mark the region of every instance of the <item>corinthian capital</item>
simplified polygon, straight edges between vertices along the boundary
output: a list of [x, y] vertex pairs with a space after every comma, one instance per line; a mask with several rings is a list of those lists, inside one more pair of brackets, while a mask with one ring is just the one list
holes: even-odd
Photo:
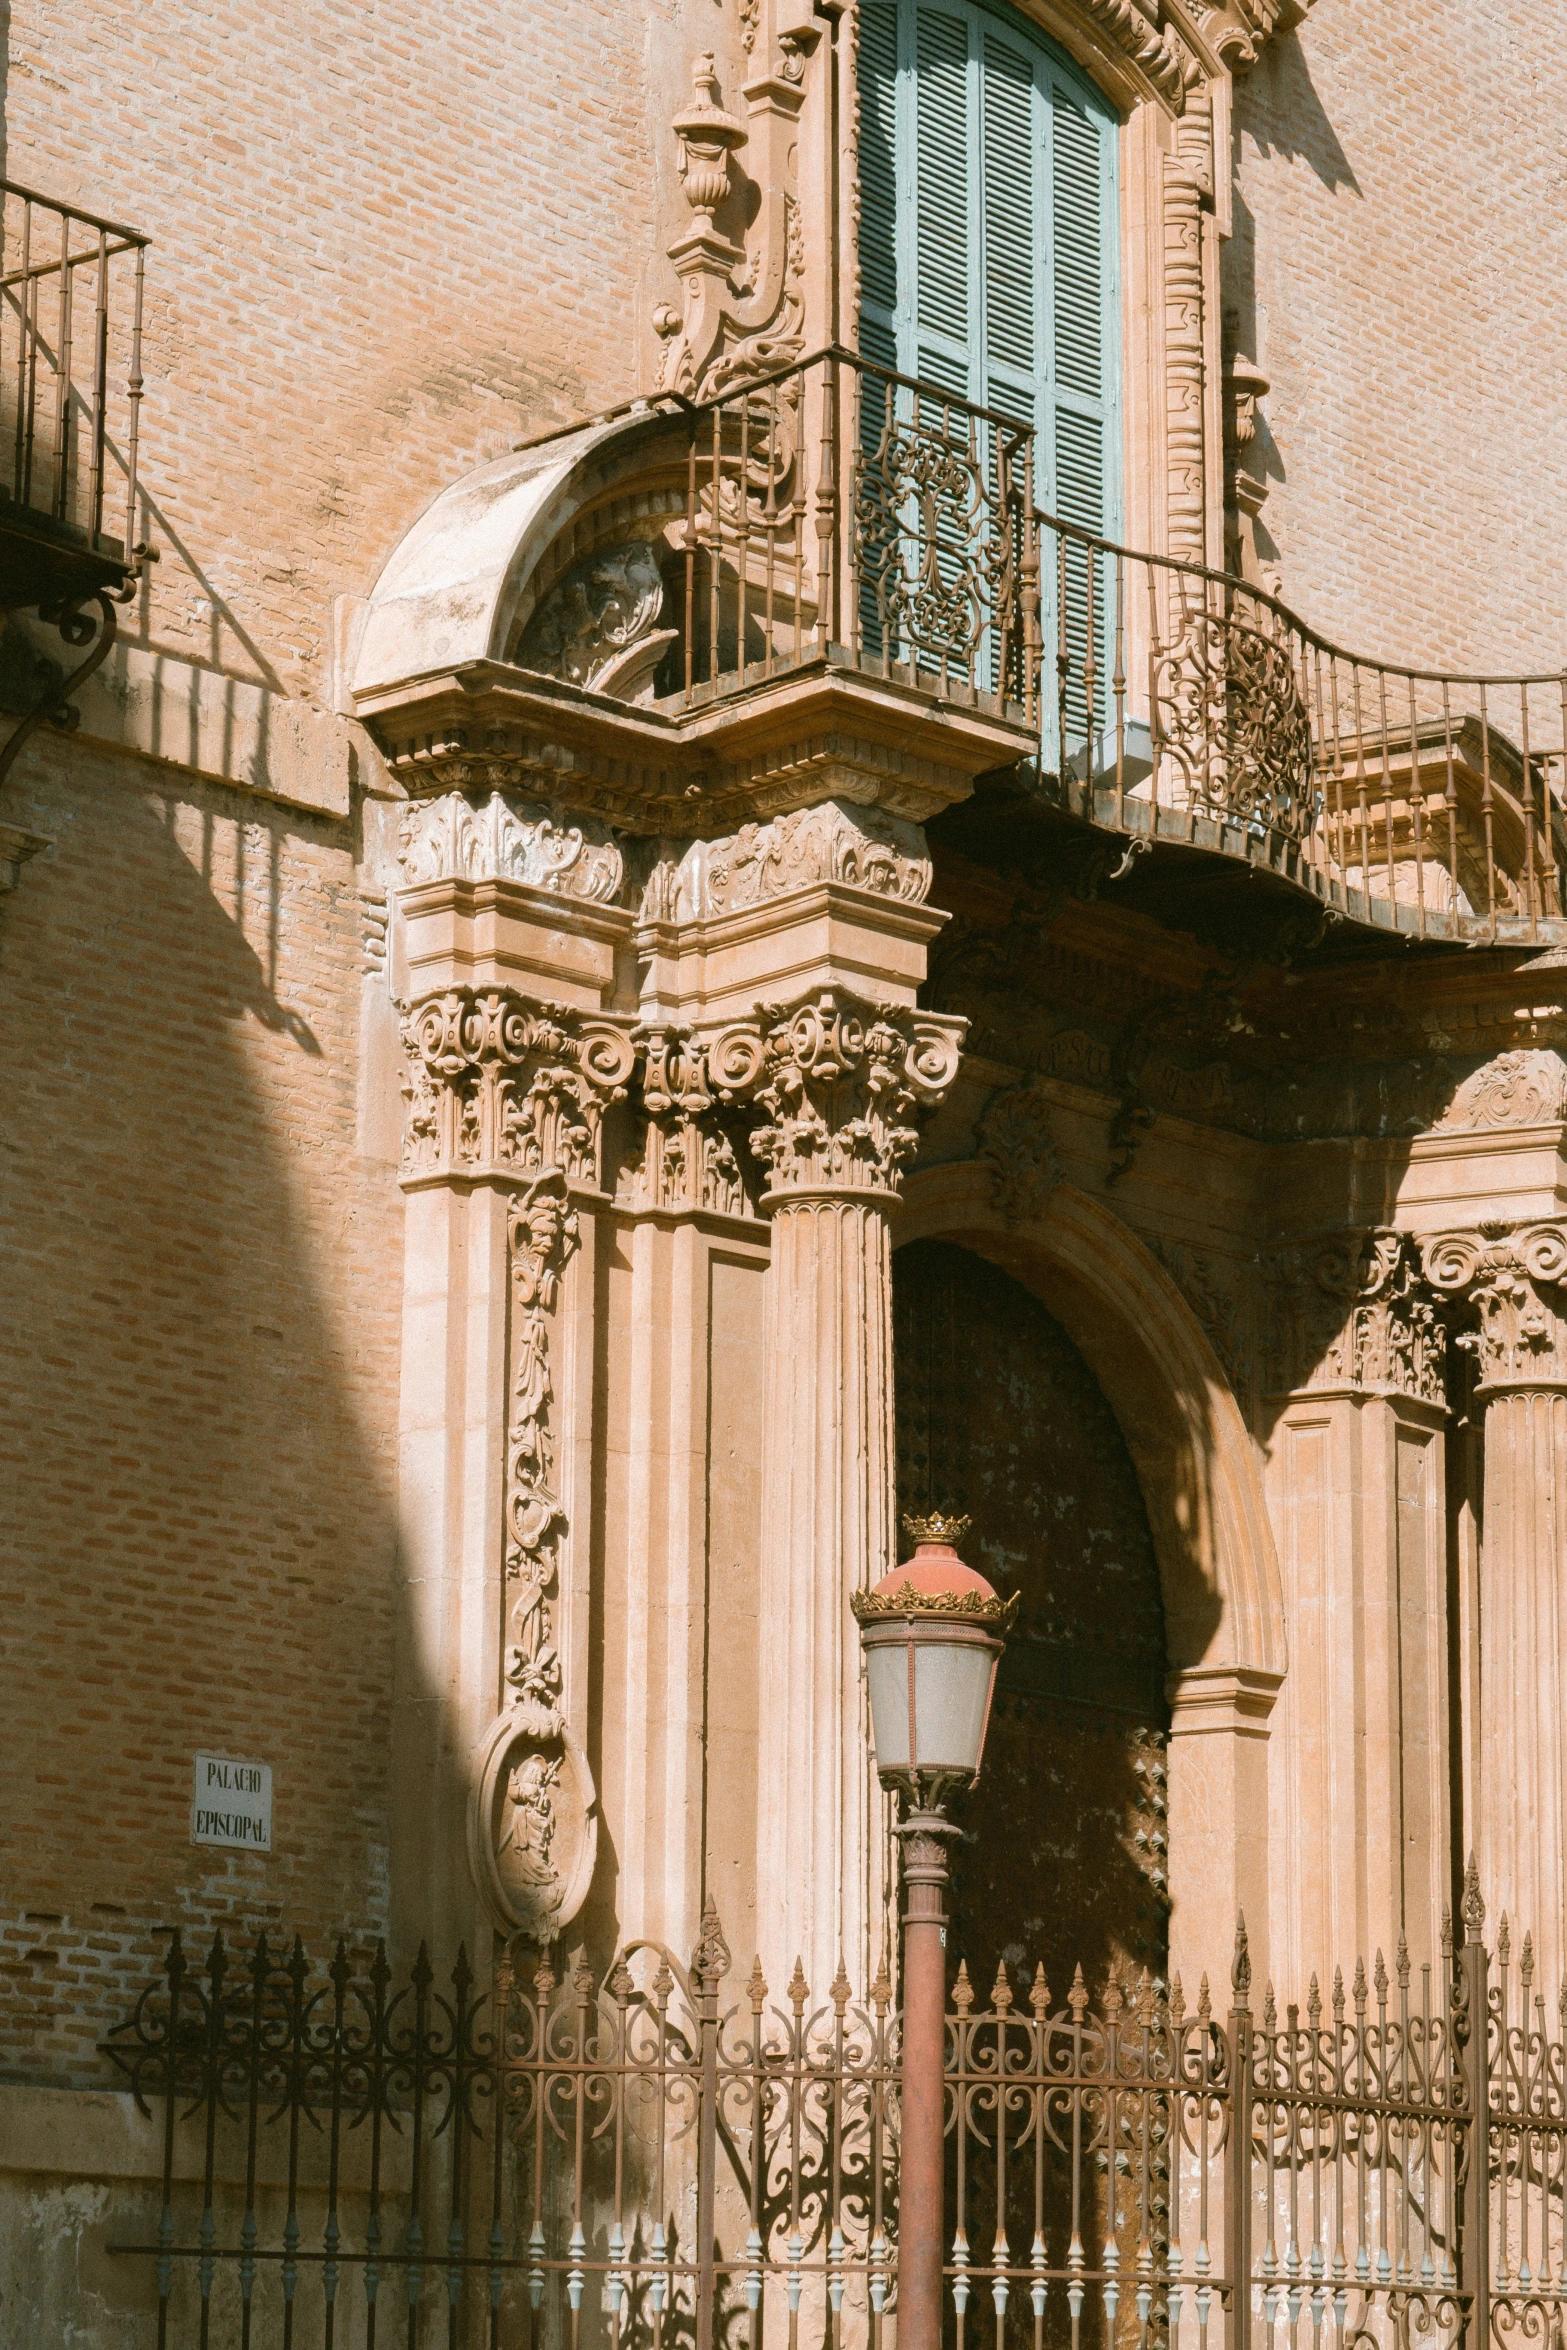
[[917, 1118], [939, 1104], [956, 1076], [966, 1021], [881, 1006], [831, 988], [794, 1007], [758, 1006], [757, 1019], [725, 1029], [708, 1048], [708, 1075], [721, 1099], [749, 1101], [763, 1116], [750, 1135], [751, 1148], [770, 1170], [770, 1205], [809, 1190], [892, 1194], [918, 1143]]
[[599, 1133], [604, 1107], [623, 1096], [635, 1062], [628, 1023], [529, 1001], [507, 992], [455, 989], [431, 997], [407, 1010], [401, 1028], [408, 1074], [404, 1182], [486, 1174], [533, 1176], [556, 1169], [567, 1179], [595, 1183], [599, 1180]]
[[1277, 1255], [1269, 1262], [1269, 1386], [1277, 1391], [1348, 1386], [1401, 1394], [1435, 1404], [1443, 1400], [1446, 1338], [1414, 1242], [1391, 1229], [1353, 1229]]
[[1567, 1384], [1567, 1302], [1567, 1224], [1539, 1223], [1525, 1226], [1485, 1225], [1476, 1233], [1452, 1233], [1424, 1242], [1426, 1276], [1442, 1294], [1468, 1299], [1479, 1314], [1478, 1346], [1483, 1386], [1521, 1388]]

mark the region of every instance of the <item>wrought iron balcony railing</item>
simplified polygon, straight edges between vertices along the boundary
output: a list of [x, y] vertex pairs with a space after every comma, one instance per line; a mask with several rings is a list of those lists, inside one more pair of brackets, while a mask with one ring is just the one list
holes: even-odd
[[1509, 944], [1562, 941], [1567, 837], [1567, 673], [1501, 677], [1427, 671], [1370, 660], [1337, 646], [1257, 587], [1199, 567], [1135, 553], [1051, 518], [1040, 518], [1046, 637], [1056, 676], [1042, 737], [1042, 788], [1070, 813], [1143, 846], [1166, 842], [1236, 857], [1306, 888], [1332, 915], [1408, 937]]
[[687, 409], [682, 513], [668, 534], [674, 560], [664, 568], [663, 614], [670, 647], [655, 680], [657, 697], [691, 708], [824, 656], [864, 675], [934, 691], [946, 699], [1035, 725], [1038, 706], [1037, 577], [1029, 573], [1035, 549], [1032, 430], [1023, 423], [834, 348]]
[[142, 394], [141, 345], [146, 236], [6, 180], [0, 182], [0, 529], [0, 606], [83, 600], [101, 589], [120, 589], [135, 564], [138, 418]]

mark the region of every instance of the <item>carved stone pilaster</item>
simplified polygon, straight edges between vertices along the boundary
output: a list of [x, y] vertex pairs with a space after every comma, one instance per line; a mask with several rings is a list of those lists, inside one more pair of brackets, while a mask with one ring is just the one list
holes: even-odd
[[1164, 189], [1165, 319], [1167, 359], [1168, 552], [1179, 559], [1200, 563], [1207, 559], [1205, 462], [1205, 335], [1202, 207], [1212, 188], [1211, 113], [1205, 99], [1181, 126], [1176, 154], [1167, 161]]
[[1425, 1242], [1425, 1271], [1434, 1288], [1446, 1296], [1467, 1298], [1479, 1314], [1478, 1349], [1481, 1393], [1497, 1389], [1567, 1387], [1567, 1224], [1538, 1223], [1519, 1227], [1486, 1225], [1477, 1234], [1451, 1233]]
[[408, 1076], [403, 1178], [405, 1185], [498, 1174], [527, 1177], [558, 1169], [566, 1179], [597, 1185], [602, 1111], [623, 1097], [635, 1060], [630, 1024], [609, 1015], [590, 1016], [494, 990], [450, 989], [407, 1010], [401, 1026]]
[[505, 1699], [481, 1751], [469, 1828], [470, 1855], [477, 1881], [498, 1924], [546, 1944], [580, 1908], [591, 1877], [597, 1844], [596, 1795], [586, 1758], [562, 1711], [562, 1668], [556, 1620], [560, 1544], [568, 1530], [559, 1495], [552, 1413], [551, 1329], [563, 1271], [581, 1236], [563, 1172], [555, 1166], [525, 1182], [511, 1201], [507, 1221], [511, 1332], [510, 1337], [502, 1644]]
[[1349, 1231], [1307, 1248], [1278, 1253], [1269, 1263], [1268, 1387], [1275, 1393], [1350, 1386], [1403, 1395], [1434, 1405], [1443, 1402], [1446, 1338], [1414, 1241], [1393, 1230]]
[[751, 1133], [751, 1149], [769, 1170], [768, 1205], [805, 1193], [893, 1194], [918, 1142], [917, 1116], [936, 1107], [956, 1076], [964, 1020], [877, 1006], [840, 989], [828, 989], [797, 1007], [759, 1006], [756, 1020], [724, 1029], [709, 1050], [709, 1072], [723, 1099], [750, 1101], [766, 1115]]

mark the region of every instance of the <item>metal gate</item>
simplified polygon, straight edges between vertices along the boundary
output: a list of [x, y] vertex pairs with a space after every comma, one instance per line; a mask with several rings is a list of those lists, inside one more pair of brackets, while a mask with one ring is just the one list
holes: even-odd
[[[322, 1974], [297, 1945], [189, 1962], [179, 1944], [107, 2049], [163, 2132], [162, 2192], [154, 2228], [114, 2249], [150, 2265], [160, 2344], [544, 2350], [882, 2346], [895, 2309], [899, 2055], [897, 2018], [885, 1975], [858, 2002], [842, 1975], [820, 1999], [797, 1973], [777, 1997], [757, 1969], [739, 1986], [711, 1911], [689, 1971], [659, 1945], [631, 1944], [604, 1980], [505, 1957], [482, 1987], [464, 1958], [439, 1982], [425, 1955], [395, 1984], [383, 1954], [357, 1968], [343, 1947]], [[1553, 2037], [1527, 1943], [1515, 1965], [1502, 1931], [1493, 1965], [1472, 1880], [1461, 1944], [1416, 1974], [1402, 1951], [1281, 2009], [1270, 1987], [1256, 2012], [1242, 1931], [1228, 2009], [1151, 1980], [1016, 1988], [1002, 1973], [983, 2007], [960, 1970], [948, 2014], [947, 2330], [960, 2349], [981, 2332], [1004, 2350], [1261, 2350], [1418, 2350], [1557, 2340], [1567, 2293], [1567, 2077], [1560, 2006]]]

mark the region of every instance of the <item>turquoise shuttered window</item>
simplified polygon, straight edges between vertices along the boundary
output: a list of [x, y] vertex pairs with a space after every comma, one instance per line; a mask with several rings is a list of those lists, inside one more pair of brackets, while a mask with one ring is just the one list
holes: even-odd
[[1119, 406], [1117, 122], [1108, 104], [1049, 41], [1015, 14], [948, 0], [861, 0], [859, 15], [861, 345], [864, 355], [1033, 424], [1038, 435], [1036, 487], [1040, 505], [1103, 535], [1117, 535]]
[[[1118, 537], [1120, 523], [1117, 118], [1107, 102], [1045, 37], [1014, 13], [957, 0], [859, 0], [861, 351], [868, 358], [1034, 426], [1035, 496], [1040, 507], [1101, 536]], [[1067, 648], [1079, 676], [1088, 642], [1088, 597], [1083, 560], [1068, 557], [1065, 602]], [[1102, 588], [1094, 625], [1101, 724], [1107, 685]], [[1046, 578], [1046, 659], [1053, 666], [1060, 609]]]

